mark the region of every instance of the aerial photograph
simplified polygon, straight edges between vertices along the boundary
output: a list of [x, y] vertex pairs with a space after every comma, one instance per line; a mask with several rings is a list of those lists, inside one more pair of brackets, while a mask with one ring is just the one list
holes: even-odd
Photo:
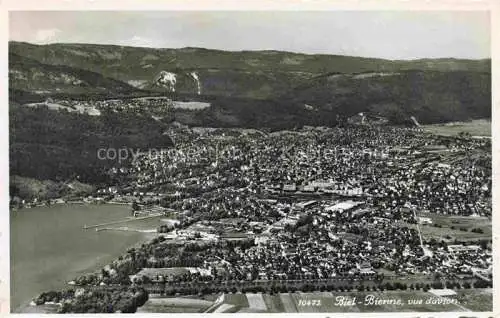
[[493, 313], [491, 68], [490, 12], [481, 11], [9, 11], [8, 74], [10, 281], [10, 309], [11, 313], [320, 313], [462, 312]]

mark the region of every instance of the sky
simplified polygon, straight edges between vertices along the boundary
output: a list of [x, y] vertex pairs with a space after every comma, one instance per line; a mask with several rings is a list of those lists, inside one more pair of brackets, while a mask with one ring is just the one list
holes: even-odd
[[198, 47], [236, 51], [243, 50], [279, 50], [315, 54], [331, 54], [396, 59], [437, 58], [448, 57], [477, 59], [490, 57], [490, 16], [488, 11], [282, 11], [163, 11], [159, 12], [117, 11], [10, 11], [9, 34], [10, 40], [40, 44], [55, 43], [88, 43], [165, 48]]

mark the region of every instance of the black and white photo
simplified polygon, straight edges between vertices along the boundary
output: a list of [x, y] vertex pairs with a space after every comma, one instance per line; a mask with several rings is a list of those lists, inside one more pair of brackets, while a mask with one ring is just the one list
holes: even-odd
[[8, 15], [8, 138], [9, 170], [10, 312], [15, 313], [314, 313], [318, 314], [428, 312], [493, 313], [492, 138], [492, 108], [491, 11], [393, 11], [389, 10], [261, 11], [159, 11], [10, 11]]

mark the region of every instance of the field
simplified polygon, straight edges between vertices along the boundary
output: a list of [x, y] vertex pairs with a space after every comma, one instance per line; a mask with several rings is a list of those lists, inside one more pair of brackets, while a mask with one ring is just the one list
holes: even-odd
[[76, 181], [69, 183], [57, 182], [49, 180], [40, 180], [32, 178], [21, 177], [16, 175], [11, 175], [9, 181], [11, 189], [11, 195], [30, 200], [36, 197], [37, 198], [42, 200], [47, 199], [51, 199], [65, 197], [70, 197], [74, 195], [82, 195], [91, 194], [94, 189], [93, 186]]
[[456, 122], [443, 124], [425, 125], [423, 126], [426, 131], [439, 135], [450, 136], [455, 136], [462, 132], [467, 132], [474, 136], [491, 136], [491, 120], [480, 119], [482, 120], [474, 120], [467, 122]]
[[457, 298], [463, 306], [473, 311], [493, 311], [492, 304], [492, 298], [493, 296], [491, 287], [486, 289], [462, 290], [457, 291]]
[[174, 108], [186, 109], [191, 110], [198, 110], [210, 107], [211, 104], [210, 103], [202, 102], [188, 102], [174, 101]]
[[69, 112], [78, 112], [82, 114], [88, 114], [94, 116], [100, 116], [101, 112], [97, 109], [94, 107], [88, 107], [78, 106], [72, 107], [59, 104], [55, 103], [50, 103], [44, 102], [46, 103], [36, 103], [26, 104], [26, 106], [33, 107], [41, 107], [46, 106], [48, 109], [53, 110], [65, 110]]
[[[447, 236], [450, 236], [452, 240], [456, 239], [461, 240], [492, 239], [492, 225], [491, 220], [485, 217], [472, 217], [452, 216], [431, 214], [427, 215], [421, 213], [420, 216], [431, 217], [433, 224], [427, 225], [421, 225], [420, 227], [422, 234], [425, 239], [429, 239], [433, 238], [438, 239], [446, 239]], [[470, 231], [475, 228], [482, 229], [483, 233], [477, 233]], [[434, 224], [442, 225], [442, 227], [435, 227]], [[466, 227], [467, 231], [459, 230]]]
[[276, 294], [272, 295], [268, 294], [264, 294], [263, 297], [267, 308], [267, 312], [274, 313], [281, 312], [285, 312], [285, 309], [283, 304], [280, 300], [280, 294]]
[[220, 237], [226, 240], [241, 240], [248, 239], [249, 237], [249, 235], [245, 233], [237, 232], [235, 232], [230, 230], [228, 231], [224, 231], [224, 233]]
[[250, 309], [255, 310], [261, 311], [265, 311], [267, 308], [267, 307], [264, 301], [263, 296], [262, 294], [247, 293], [246, 295], [249, 305]]
[[225, 294], [224, 297], [224, 302], [233, 305], [243, 307], [248, 307], [249, 305], [248, 299], [247, 298], [245, 294], [238, 293], [236, 294]]
[[147, 301], [146, 304], [137, 309], [139, 313], [196, 313], [203, 312], [204, 309], [209, 307], [213, 303], [208, 301], [189, 298], [183, 298], [180, 297], [176, 298], [152, 298]]
[[218, 312], [261, 312], [278, 313], [282, 312], [299, 313], [360, 312], [429, 312], [492, 311], [492, 294], [491, 289], [476, 289], [474, 290], [458, 290], [456, 296], [443, 297], [437, 296], [429, 292], [419, 291], [347, 292], [280, 293], [276, 294], [225, 294], [223, 305], [217, 306]]
[[248, 310], [249, 308], [249, 302], [247, 296], [244, 294], [239, 293], [235, 294], [224, 294], [224, 303], [213, 312], [236, 312], [242, 310]]
[[203, 299], [213, 302], [213, 305], [207, 308], [204, 312], [217, 313], [253, 313], [276, 312], [284, 312], [278, 295], [273, 295], [258, 293], [243, 293], [240, 292], [236, 293], [218, 294], [217, 300], [213, 295], [203, 296]]
[[139, 273], [138, 271], [137, 275], [143, 275], [151, 277], [155, 277], [157, 275], [167, 276], [174, 275], [182, 275], [186, 273], [189, 273], [189, 270], [183, 267], [173, 267], [169, 268], [143, 268]]

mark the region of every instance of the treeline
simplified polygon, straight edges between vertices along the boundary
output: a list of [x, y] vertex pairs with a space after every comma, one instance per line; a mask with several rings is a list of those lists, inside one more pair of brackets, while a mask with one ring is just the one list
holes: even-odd
[[36, 305], [41, 305], [47, 302], [60, 303], [61, 305], [57, 313], [135, 313], [139, 307], [145, 304], [149, 298], [147, 291], [145, 289], [136, 287], [116, 287], [90, 290], [80, 289], [75, 291], [71, 289], [61, 292], [53, 291], [45, 292], [39, 295], [34, 301]]
[[[453, 280], [443, 282], [437, 281], [430, 283], [383, 282], [382, 281], [376, 282], [370, 281], [363, 283], [318, 282], [312, 283], [306, 281], [298, 283], [289, 283], [277, 281], [270, 281], [264, 285], [251, 282], [246, 282], [242, 285], [238, 286], [237, 284], [230, 286], [226, 282], [218, 284], [200, 284], [200, 286], [186, 286], [164, 285], [164, 294], [168, 296], [181, 295], [195, 295], [202, 296], [221, 292], [226, 293], [265, 293], [269, 294], [282, 293], [307, 292], [346, 292], [359, 291], [357, 292], [372, 291], [421, 290], [426, 292], [432, 289], [454, 289], [491, 288], [493, 283], [479, 279], [474, 281], [465, 281], [461, 282]], [[151, 285], [146, 284], [144, 287], [148, 289]], [[156, 286], [162, 286], [162, 284], [156, 284]]]
[[410, 116], [415, 116], [421, 124], [455, 121], [483, 118], [491, 118], [491, 73], [483, 72], [453, 71], [446, 72], [428, 71], [405, 71], [386, 76], [373, 76], [333, 74], [322, 75], [292, 90], [282, 98], [290, 103], [306, 103], [331, 113], [347, 116], [351, 116], [361, 112], [366, 112], [385, 117], [392, 123], [398, 124], [406, 122]]

